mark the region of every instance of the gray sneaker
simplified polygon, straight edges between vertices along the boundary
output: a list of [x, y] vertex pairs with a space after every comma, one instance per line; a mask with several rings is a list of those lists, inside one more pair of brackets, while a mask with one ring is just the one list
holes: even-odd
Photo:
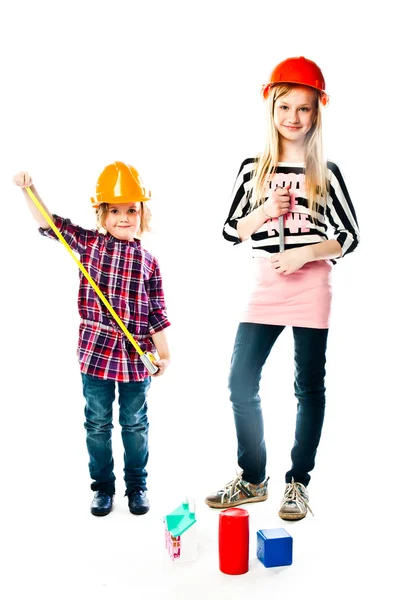
[[245, 503], [265, 501], [268, 497], [268, 492], [267, 490], [269, 477], [264, 481], [259, 484], [252, 484], [246, 481], [240, 475], [224, 486], [225, 487], [212, 495], [207, 496], [205, 502], [209, 507], [222, 509], [237, 506]]
[[298, 520], [302, 519], [306, 516], [308, 511], [310, 511], [312, 515], [313, 513], [309, 505], [309, 498], [307, 490], [303, 484], [296, 482], [295, 483], [293, 477], [291, 482], [286, 485], [284, 496], [280, 507], [279, 514], [280, 517], [285, 520]]

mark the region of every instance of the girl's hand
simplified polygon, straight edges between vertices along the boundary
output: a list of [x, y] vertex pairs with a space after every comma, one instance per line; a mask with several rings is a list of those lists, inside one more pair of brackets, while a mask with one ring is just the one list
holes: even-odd
[[159, 370], [151, 377], [158, 377], [164, 374], [164, 373], [170, 362], [170, 359], [158, 359], [153, 361], [153, 364], [157, 366]]
[[298, 270], [313, 259], [311, 248], [304, 246], [304, 247], [285, 250], [284, 252], [272, 255], [271, 262], [271, 268], [275, 269], [279, 273], [283, 275], [290, 275]]
[[264, 204], [263, 208], [266, 215], [271, 218], [276, 218], [289, 212], [290, 206], [290, 201], [291, 199], [289, 190], [292, 184], [289, 184], [285, 187], [277, 187], [272, 193], [272, 194]]
[[21, 171], [13, 177], [13, 181], [15, 185], [25, 188], [31, 186], [33, 182], [31, 177], [28, 172]]

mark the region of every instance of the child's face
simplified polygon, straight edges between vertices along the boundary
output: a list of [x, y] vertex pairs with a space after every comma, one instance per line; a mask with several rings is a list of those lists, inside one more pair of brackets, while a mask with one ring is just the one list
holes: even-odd
[[275, 102], [274, 113], [274, 123], [280, 135], [286, 139], [298, 143], [304, 143], [306, 135], [311, 128], [317, 113], [315, 98], [313, 91], [305, 87], [298, 87], [290, 91], [286, 96], [282, 96]]
[[108, 208], [108, 213], [105, 220], [105, 229], [117, 239], [125, 241], [132, 241], [136, 236], [140, 228], [141, 218], [141, 202], [134, 202], [132, 203], [110, 204]]

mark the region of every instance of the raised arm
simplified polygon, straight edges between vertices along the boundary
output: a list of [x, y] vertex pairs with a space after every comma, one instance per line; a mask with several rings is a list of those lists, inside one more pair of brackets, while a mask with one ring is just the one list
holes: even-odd
[[30, 187], [38, 200], [52, 220], [54, 221], [53, 217], [44, 203], [41, 199], [35, 187], [34, 187], [32, 179], [28, 172], [22, 171], [15, 175], [13, 179], [14, 184], [20, 187], [27, 202], [30, 211], [33, 217], [40, 227], [44, 229], [49, 229], [49, 226], [47, 222], [35, 205], [28, 194], [26, 190], [27, 187]]

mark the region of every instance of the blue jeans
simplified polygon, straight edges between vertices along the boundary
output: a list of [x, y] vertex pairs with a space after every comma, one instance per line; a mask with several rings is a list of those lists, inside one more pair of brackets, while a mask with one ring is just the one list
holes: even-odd
[[[238, 329], [233, 351], [229, 381], [230, 397], [233, 409], [238, 443], [238, 463], [243, 472], [243, 479], [255, 485], [265, 480], [266, 458], [263, 417], [260, 397], [258, 393], [262, 369], [274, 344], [285, 326], [281, 326], [247, 323], [240, 323]], [[294, 356], [295, 370], [294, 391], [298, 402], [294, 444], [291, 454], [292, 466], [285, 477], [287, 483], [293, 479], [307, 486], [310, 480], [309, 472], [314, 468], [316, 454], [320, 439], [323, 424], [325, 408], [325, 391], [324, 382], [328, 329], [318, 329], [299, 327], [293, 327], [294, 343], [295, 349]]]
[[146, 484], [147, 472], [145, 468], [148, 460], [148, 434], [147, 403], [146, 398], [150, 383], [150, 377], [141, 382], [132, 382], [124, 383], [101, 379], [89, 375], [81, 374], [83, 383], [83, 394], [86, 400], [85, 415], [86, 442], [89, 455], [89, 468], [90, 476], [94, 480], [91, 486], [92, 490], [102, 490], [112, 495], [115, 491], [115, 480], [111, 438], [113, 426], [112, 422], [113, 402], [115, 398], [115, 387], [117, 382], [119, 393], [119, 420], [122, 430], [122, 438], [124, 449], [124, 475], [127, 496], [134, 489], [146, 490]]

